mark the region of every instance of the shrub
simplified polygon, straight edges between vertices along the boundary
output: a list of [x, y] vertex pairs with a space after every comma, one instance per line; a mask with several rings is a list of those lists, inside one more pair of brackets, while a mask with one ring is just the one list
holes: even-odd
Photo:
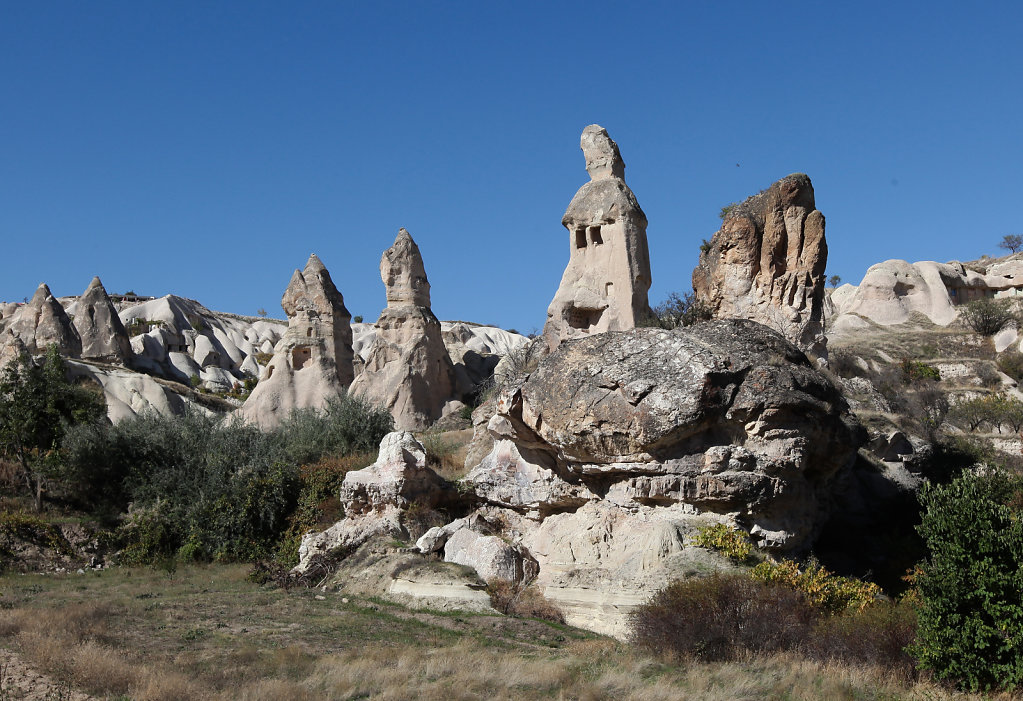
[[768, 653], [796, 648], [812, 629], [817, 614], [800, 593], [786, 587], [755, 581], [741, 574], [716, 574], [709, 577], [680, 580], [671, 584], [633, 612], [631, 618], [633, 641], [644, 648], [677, 660], [698, 659], [708, 661], [735, 659], [745, 653]]
[[853, 609], [841, 615], [825, 617], [821, 619], [804, 647], [804, 654], [813, 659], [825, 662], [835, 660], [848, 664], [867, 664], [887, 669], [907, 677], [913, 676], [915, 666], [913, 658], [907, 649], [913, 643], [916, 633], [916, 611], [909, 602], [892, 603], [878, 602], [859, 609]]
[[691, 325], [712, 318], [712, 314], [709, 308], [697, 299], [693, 292], [686, 292], [682, 294], [671, 292], [664, 301], [655, 306], [651, 311], [651, 315], [639, 320], [639, 326], [657, 327], [670, 330]]
[[934, 381], [941, 381], [940, 373], [936, 368], [921, 361], [914, 360], [909, 358], [903, 358], [901, 365], [903, 376], [903, 383], [908, 384], [929, 380]]
[[844, 577], [832, 574], [817, 561], [811, 558], [801, 569], [795, 561], [785, 560], [777, 563], [763, 562], [752, 569], [751, 576], [754, 580], [766, 583], [782, 585], [800, 592], [806, 596], [808, 602], [828, 614], [840, 613], [849, 609], [862, 609], [879, 598], [882, 592], [878, 585], [853, 578]]
[[920, 597], [918, 641], [912, 649], [922, 668], [932, 670], [937, 678], [955, 681], [961, 687], [975, 691], [1017, 687], [1023, 679], [1023, 568], [1019, 567], [1023, 550], [1023, 520], [1018, 509], [1013, 507], [1023, 489], [1020, 478], [995, 470], [983, 475], [965, 473], [948, 484], [925, 486], [920, 497], [924, 510], [919, 530], [930, 552], [916, 580]]
[[1000, 370], [1017, 382], [1023, 381], [1023, 353], [1016, 351], [1006, 351], [999, 356], [997, 363]]
[[345, 394], [330, 400], [324, 410], [302, 409], [292, 412], [275, 433], [283, 443], [285, 455], [296, 464], [306, 464], [314, 462], [324, 455], [346, 455], [358, 452], [375, 451], [383, 437], [393, 429], [393, 419], [386, 410], [372, 405], [363, 399]]
[[502, 614], [526, 618], [534, 618], [559, 623], [564, 623], [564, 617], [560, 610], [543, 596], [538, 587], [534, 585], [528, 586], [520, 582], [498, 579], [487, 582], [487, 591], [490, 597], [492, 606]]
[[752, 547], [747, 534], [724, 524], [715, 524], [700, 528], [694, 540], [695, 545], [720, 552], [734, 561], [742, 562], [748, 559], [752, 551]]
[[1012, 300], [996, 300], [988, 298], [983, 298], [960, 306], [960, 318], [967, 327], [984, 336], [992, 336], [1008, 326], [1016, 323], [1017, 316], [1013, 308]]

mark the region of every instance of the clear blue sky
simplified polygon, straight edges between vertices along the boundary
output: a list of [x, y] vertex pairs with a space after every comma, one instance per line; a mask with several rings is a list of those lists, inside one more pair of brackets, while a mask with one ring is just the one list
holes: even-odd
[[293, 270], [315, 251], [326, 264], [352, 313], [374, 320], [385, 303], [378, 261], [402, 225], [410, 230], [423, 252], [438, 317], [487, 322], [524, 331], [541, 326], [569, 255], [569, 238], [559, 220], [577, 188], [588, 180], [577, 139], [585, 124], [601, 123], [621, 146], [629, 182], [648, 217], [654, 301], [689, 286], [700, 243], [717, 229], [719, 209], [794, 171], [809, 173], [828, 226], [829, 272], [856, 283], [871, 264], [889, 258], [950, 260], [995, 255], [1002, 235], [1023, 232], [1019, 203], [1023, 192], [1023, 6], [1018, 2], [695, 3], [407, 2], [129, 2], [3, 2], [0, 10], [0, 299], [21, 300], [45, 280], [57, 295], [79, 294], [98, 273], [109, 291], [190, 296], [217, 310], [253, 315], [261, 306], [280, 318], [279, 300]]

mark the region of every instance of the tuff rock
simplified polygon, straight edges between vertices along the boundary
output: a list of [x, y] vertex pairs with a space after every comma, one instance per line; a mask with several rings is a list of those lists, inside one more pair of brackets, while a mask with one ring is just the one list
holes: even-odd
[[635, 327], [637, 322], [650, 314], [647, 295], [651, 282], [649, 256], [646, 235], [647, 219], [624, 178], [625, 165], [617, 146], [603, 127], [595, 124], [586, 127], [580, 138], [590, 180], [579, 189], [564, 214], [562, 223], [569, 232], [570, 258], [559, 287], [549, 307], [543, 335], [550, 350], [564, 340], [612, 330], [627, 330]]
[[73, 323], [80, 337], [82, 345], [81, 358], [119, 364], [128, 364], [133, 357], [131, 343], [126, 330], [99, 277], [94, 277], [87, 289], [73, 306]]
[[[296, 270], [280, 302], [289, 320], [288, 329], [274, 348], [274, 354], [256, 387], [239, 412], [243, 419], [265, 428], [274, 428], [295, 408], [323, 408], [329, 400], [342, 394], [353, 381], [351, 317], [327, 270], [318, 257], [313, 253], [302, 271]], [[216, 359], [202, 352], [203, 362], [216, 363]]]
[[383, 310], [375, 325], [375, 335], [366, 356], [364, 369], [351, 385], [351, 392], [387, 409], [394, 419], [396, 428], [406, 430], [424, 429], [442, 417], [446, 403], [454, 398], [455, 386], [454, 369], [443, 340], [441, 326], [430, 308], [430, 289], [420, 251], [408, 231], [402, 228], [392, 246], [383, 253], [380, 266], [381, 276], [386, 288], [387, 307]]
[[41, 283], [30, 301], [19, 308], [9, 319], [5, 319], [0, 340], [0, 368], [24, 353], [34, 356], [44, 353], [49, 345], [56, 345], [60, 354], [66, 357], [77, 358], [81, 356], [82, 346], [80, 337], [71, 320], [58, 300], [54, 297], [46, 284]]
[[742, 318], [754, 320], [778, 330], [802, 350], [826, 360], [827, 348], [822, 323], [827, 257], [824, 216], [816, 207], [812, 183], [806, 174], [792, 174], [774, 183], [766, 190], [733, 207], [724, 218], [722, 225], [701, 253], [698, 267], [693, 272], [692, 280], [697, 300], [710, 310], [714, 318]]

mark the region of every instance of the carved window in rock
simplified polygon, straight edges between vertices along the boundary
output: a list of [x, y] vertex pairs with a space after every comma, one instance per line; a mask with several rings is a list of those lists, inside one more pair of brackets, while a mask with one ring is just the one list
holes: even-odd
[[613, 296], [614, 292], [614, 287], [612, 282], [606, 282], [605, 285], [605, 297], [609, 297]]
[[311, 361], [311, 349], [308, 347], [299, 347], [294, 349], [292, 354], [293, 368], [296, 370], [300, 370]]
[[585, 227], [577, 227], [574, 232], [575, 238], [575, 245], [576, 249], [584, 249], [586, 246], [586, 231]]
[[589, 241], [594, 245], [603, 245], [603, 240], [601, 234], [601, 225], [588, 226]]
[[570, 307], [565, 311], [565, 319], [570, 327], [581, 330], [589, 330], [598, 323], [602, 315], [602, 310], [596, 309], [589, 309]]
[[306, 332], [307, 337], [312, 337], [313, 331], [312, 327], [311, 326], [307, 328], [307, 334]]

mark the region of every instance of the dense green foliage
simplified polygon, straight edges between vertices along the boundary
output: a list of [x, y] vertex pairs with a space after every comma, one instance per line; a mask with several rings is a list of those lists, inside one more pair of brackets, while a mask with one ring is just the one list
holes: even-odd
[[95, 507], [117, 513], [132, 505], [129, 517], [120, 530], [125, 560], [139, 564], [173, 556], [191, 560], [223, 560], [250, 559], [270, 555], [289, 526], [299, 504], [320, 497], [321, 484], [311, 485], [318, 494], [304, 499], [302, 465], [317, 462], [324, 456], [370, 451], [392, 427], [390, 415], [357, 399], [345, 396], [331, 402], [324, 412], [297, 411], [276, 431], [266, 432], [233, 420], [192, 412], [179, 416], [145, 415], [110, 426], [89, 425], [70, 432], [65, 443], [69, 473], [74, 475], [81, 498]]
[[1023, 402], [1003, 394], [996, 394], [992, 393], [979, 396], [956, 404], [952, 409], [951, 413], [952, 419], [964, 428], [973, 431], [985, 426], [992, 430], [1002, 431], [1003, 426], [1017, 432], [1023, 427]]
[[914, 652], [923, 668], [932, 670], [937, 678], [952, 680], [969, 690], [986, 690], [1000, 687], [1017, 688], [1023, 680], [1023, 527], [1019, 507], [1023, 486], [1020, 479], [997, 471], [982, 475], [964, 474], [947, 484], [926, 487], [920, 497], [925, 510], [919, 530], [929, 548], [929, 556], [916, 579], [921, 601], [919, 613], [919, 637]]
[[1017, 323], [1017, 316], [1014, 304], [1012, 300], [1003, 299], [997, 300], [989, 298], [982, 298], [966, 304], [960, 307], [960, 317], [965, 325], [974, 331], [984, 336], [993, 336], [1004, 328]]
[[45, 479], [60, 474], [62, 462], [59, 453], [62, 440], [69, 427], [75, 424], [96, 422], [105, 416], [105, 406], [102, 396], [68, 380], [66, 367], [56, 347], [51, 345], [41, 362], [36, 362], [27, 353], [8, 364], [0, 376], [0, 454], [17, 462], [23, 471], [26, 484], [32, 489], [36, 510], [41, 510]]
[[734, 561], [743, 562], [751, 556], [752, 546], [746, 533], [723, 524], [715, 524], [700, 528], [694, 539], [695, 545], [720, 552]]

